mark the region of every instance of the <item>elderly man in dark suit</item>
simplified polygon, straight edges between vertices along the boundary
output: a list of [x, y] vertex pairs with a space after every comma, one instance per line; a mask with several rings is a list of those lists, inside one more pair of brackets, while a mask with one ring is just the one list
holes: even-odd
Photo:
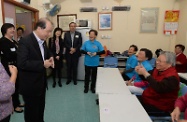
[[82, 38], [81, 33], [77, 32], [76, 29], [76, 23], [72, 22], [69, 25], [69, 27], [70, 31], [67, 31], [64, 36], [64, 40], [66, 49], [66, 54], [64, 55], [66, 55], [67, 71], [67, 80], [66, 84], [68, 85], [71, 81], [72, 80], [74, 81], [74, 85], [77, 85], [77, 70], [79, 58], [81, 54], [80, 52], [80, 48], [82, 44]]
[[20, 80], [19, 78], [20, 84], [20, 92], [23, 96], [23, 98], [25, 102], [25, 107], [24, 114], [25, 122], [44, 122], [43, 115], [44, 117], [45, 100], [45, 96], [47, 84], [46, 77], [46, 68], [53, 67], [54, 67], [54, 63], [53, 58], [50, 54], [46, 46], [45, 40], [50, 36], [53, 29], [53, 25], [51, 21], [49, 19], [45, 18], [41, 18], [36, 24], [33, 32], [27, 36], [22, 38], [19, 43], [19, 47], [17, 53], [17, 63], [19, 74]]

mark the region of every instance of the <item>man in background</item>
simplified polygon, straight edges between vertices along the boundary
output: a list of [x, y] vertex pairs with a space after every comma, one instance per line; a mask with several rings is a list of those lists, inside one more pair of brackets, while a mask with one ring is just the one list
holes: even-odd
[[67, 31], [64, 36], [64, 40], [66, 49], [66, 54], [64, 55], [66, 55], [67, 71], [67, 80], [66, 84], [68, 85], [71, 81], [72, 80], [74, 81], [74, 85], [77, 85], [77, 70], [79, 58], [81, 54], [80, 52], [80, 48], [82, 44], [82, 38], [81, 33], [77, 32], [76, 29], [76, 24], [75, 22], [71, 22], [69, 25], [69, 27], [70, 31]]
[[20, 86], [20, 92], [23, 96], [24, 102], [25, 100], [25, 105], [24, 116], [25, 122], [44, 122], [44, 118], [45, 100], [45, 96], [47, 84], [46, 73], [46, 68], [53, 67], [54, 67], [54, 63], [53, 59], [48, 50], [45, 43], [46, 39], [50, 36], [53, 29], [53, 25], [51, 21], [49, 19], [45, 18], [41, 18], [36, 24], [33, 32], [27, 36], [22, 38], [19, 43], [19, 47], [17, 53], [17, 64], [19, 72], [19, 74], [20, 80], [19, 78]]
[[24, 29], [22, 27], [18, 27], [17, 30], [17, 42], [21, 41], [19, 40], [23, 37]]

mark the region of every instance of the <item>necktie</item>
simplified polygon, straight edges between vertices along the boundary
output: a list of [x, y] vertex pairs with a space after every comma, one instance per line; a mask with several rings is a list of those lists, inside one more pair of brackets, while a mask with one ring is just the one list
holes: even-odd
[[73, 48], [74, 37], [74, 33], [71, 33], [72, 46]]

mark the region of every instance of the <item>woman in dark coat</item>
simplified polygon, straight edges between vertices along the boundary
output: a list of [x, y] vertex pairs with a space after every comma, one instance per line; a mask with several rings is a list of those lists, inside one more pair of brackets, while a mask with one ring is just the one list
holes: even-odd
[[[0, 40], [0, 52], [1, 62], [5, 69], [9, 75], [9, 76], [12, 74], [10, 74], [8, 65], [12, 65], [16, 66], [17, 55], [16, 52], [18, 47], [18, 43], [14, 40], [13, 41], [13, 37], [15, 33], [15, 28], [13, 24], [8, 23], [4, 23], [1, 28], [1, 32], [3, 36]], [[12, 97], [14, 109], [14, 111], [20, 113], [24, 111], [22, 110], [24, 109], [20, 108], [20, 103], [18, 90], [19, 84], [18, 85], [19, 81], [17, 77], [17, 81], [15, 85], [15, 92]]]
[[53, 38], [52, 36], [49, 40], [49, 48], [51, 51], [53, 55], [54, 59], [55, 66], [52, 71], [53, 79], [53, 88], [56, 87], [56, 72], [58, 75], [58, 84], [61, 88], [62, 87], [61, 78], [61, 70], [63, 66], [63, 55], [64, 45], [64, 41], [61, 36], [62, 36], [63, 30], [60, 28], [55, 28], [55, 29], [53, 33]]

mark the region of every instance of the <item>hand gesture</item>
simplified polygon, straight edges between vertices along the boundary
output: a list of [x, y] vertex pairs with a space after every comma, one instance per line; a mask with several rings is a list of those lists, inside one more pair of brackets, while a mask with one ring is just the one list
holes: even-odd
[[13, 65], [9, 65], [9, 70], [12, 76], [13, 75], [17, 75], [17, 71], [18, 72], [16, 67]]
[[129, 81], [126, 82], [127, 86], [133, 86], [133, 82], [129, 80]]
[[94, 56], [98, 53], [95, 52], [91, 54], [93, 55], [91, 56]]
[[91, 52], [87, 52], [87, 53], [90, 57], [92, 54]]
[[55, 67], [54, 62], [54, 58], [52, 57], [51, 56], [49, 60], [51, 63], [51, 67], [54, 68]]
[[59, 60], [60, 58], [60, 56], [56, 56], [56, 60]]
[[172, 122], [177, 122], [175, 121], [179, 122], [178, 121], [180, 117], [180, 111], [179, 107], [176, 107], [171, 114], [172, 120]]

